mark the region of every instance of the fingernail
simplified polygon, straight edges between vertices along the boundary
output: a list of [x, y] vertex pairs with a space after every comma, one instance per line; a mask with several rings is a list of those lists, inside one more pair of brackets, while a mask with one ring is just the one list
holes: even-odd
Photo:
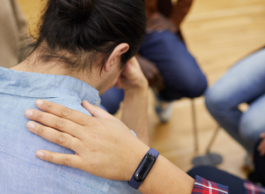
[[35, 128], [35, 124], [32, 122], [28, 122], [27, 124], [27, 128], [30, 129], [34, 129]]
[[36, 155], [41, 158], [44, 156], [44, 153], [40, 151], [37, 151]]
[[43, 101], [41, 100], [37, 100], [36, 103], [38, 105], [42, 105], [43, 103]]
[[25, 114], [27, 117], [31, 117], [33, 114], [34, 113], [30, 110], [26, 110], [25, 113]]

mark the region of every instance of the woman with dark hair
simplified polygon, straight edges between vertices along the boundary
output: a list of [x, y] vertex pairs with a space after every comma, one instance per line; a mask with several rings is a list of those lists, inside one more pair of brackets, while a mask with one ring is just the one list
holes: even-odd
[[[47, 194], [48, 193], [91, 193], [95, 194], [104, 193], [139, 193], [126, 183], [119, 181], [113, 181], [97, 177], [79, 170], [52, 164], [38, 160], [33, 154], [41, 147], [47, 147], [52, 151], [67, 154], [73, 154], [73, 151], [51, 143], [31, 133], [24, 127], [28, 121], [20, 112], [24, 112], [28, 107], [35, 108], [35, 100], [41, 98], [61, 104], [89, 115], [91, 114], [81, 106], [81, 101], [86, 100], [95, 105], [100, 103], [99, 95], [115, 85], [123, 88], [126, 92], [126, 100], [123, 118], [123, 122], [130, 126], [141, 140], [148, 143], [147, 126], [146, 114], [147, 100], [147, 82], [140, 70], [138, 63], [130, 59], [136, 54], [145, 34], [145, 21], [144, 0], [49, 0], [43, 14], [39, 32], [39, 36], [33, 45], [33, 50], [26, 59], [12, 69], [0, 68], [0, 135], [0, 170], [1, 174], [0, 193]], [[64, 122], [58, 122], [57, 126], [63, 126]], [[140, 98], [142, 103], [136, 103]], [[66, 141], [63, 136], [60, 141]], [[70, 114], [66, 110], [65, 115]]]

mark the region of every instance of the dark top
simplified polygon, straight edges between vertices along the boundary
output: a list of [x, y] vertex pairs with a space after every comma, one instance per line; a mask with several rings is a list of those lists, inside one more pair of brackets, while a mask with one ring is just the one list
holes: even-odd
[[173, 5], [171, 1], [172, 0], [146, 0], [146, 7], [147, 17], [149, 17], [152, 13], [159, 12], [161, 13], [172, 20], [176, 25], [178, 27], [185, 17], [190, 9], [190, 8], [192, 4], [193, 0], [178, 0], [176, 4]]

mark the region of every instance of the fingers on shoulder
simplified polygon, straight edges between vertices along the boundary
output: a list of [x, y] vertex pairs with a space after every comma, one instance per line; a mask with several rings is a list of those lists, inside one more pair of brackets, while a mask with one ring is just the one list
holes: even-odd
[[37, 151], [36, 156], [42, 160], [53, 163], [57, 164], [71, 167], [76, 168], [80, 168], [82, 163], [82, 159], [80, 156], [68, 154], [64, 154], [53, 152], [43, 150]]
[[44, 126], [38, 123], [30, 121], [30, 122], [27, 123], [27, 126], [28, 130], [37, 135], [51, 142], [55, 143], [64, 147], [70, 149], [77, 152], [80, 146], [80, 140], [73, 136], [63, 132], [57, 130], [46, 126]]
[[[74, 122], [78, 124], [84, 125], [89, 118], [89, 116], [83, 113], [66, 107], [55, 103], [44, 100], [37, 100], [35, 104], [41, 110], [59, 117], [67, 119]], [[40, 112], [40, 117], [43, 116]]]

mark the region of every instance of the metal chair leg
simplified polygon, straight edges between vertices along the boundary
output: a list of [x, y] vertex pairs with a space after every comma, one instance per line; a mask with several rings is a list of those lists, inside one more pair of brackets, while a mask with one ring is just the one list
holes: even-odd
[[194, 99], [191, 99], [192, 116], [193, 134], [194, 132], [194, 149], [197, 154], [199, 150], [198, 130], [197, 125], [197, 123], [196, 111]]
[[[218, 126], [215, 131], [207, 147], [205, 155], [198, 156], [194, 158], [193, 159], [192, 161], [193, 165], [197, 166], [202, 165], [217, 165], [222, 163], [223, 159], [221, 155], [215, 153], [211, 153], [211, 151], [210, 150], [217, 136], [220, 129], [220, 126]], [[197, 121], [195, 104], [195, 100], [193, 99], [191, 100], [192, 114], [192, 119], [194, 138], [194, 147], [196, 154], [198, 153], [199, 149], [198, 130], [197, 125]]]
[[215, 153], [211, 153], [211, 151], [210, 151], [213, 144], [216, 139], [218, 133], [220, 129], [220, 126], [218, 126], [215, 131], [208, 145], [206, 150], [206, 154], [205, 155], [201, 155], [194, 158], [193, 159], [192, 161], [193, 165], [197, 166], [204, 165], [209, 165], [213, 166], [214, 165], [218, 165], [222, 163], [223, 161], [223, 159], [221, 155]]
[[211, 138], [210, 142], [207, 147], [206, 149], [206, 153], [210, 153], [210, 150], [214, 142], [215, 141], [219, 131], [221, 130], [219, 129], [221, 129], [219, 125], [218, 125], [214, 133], [212, 138]]

